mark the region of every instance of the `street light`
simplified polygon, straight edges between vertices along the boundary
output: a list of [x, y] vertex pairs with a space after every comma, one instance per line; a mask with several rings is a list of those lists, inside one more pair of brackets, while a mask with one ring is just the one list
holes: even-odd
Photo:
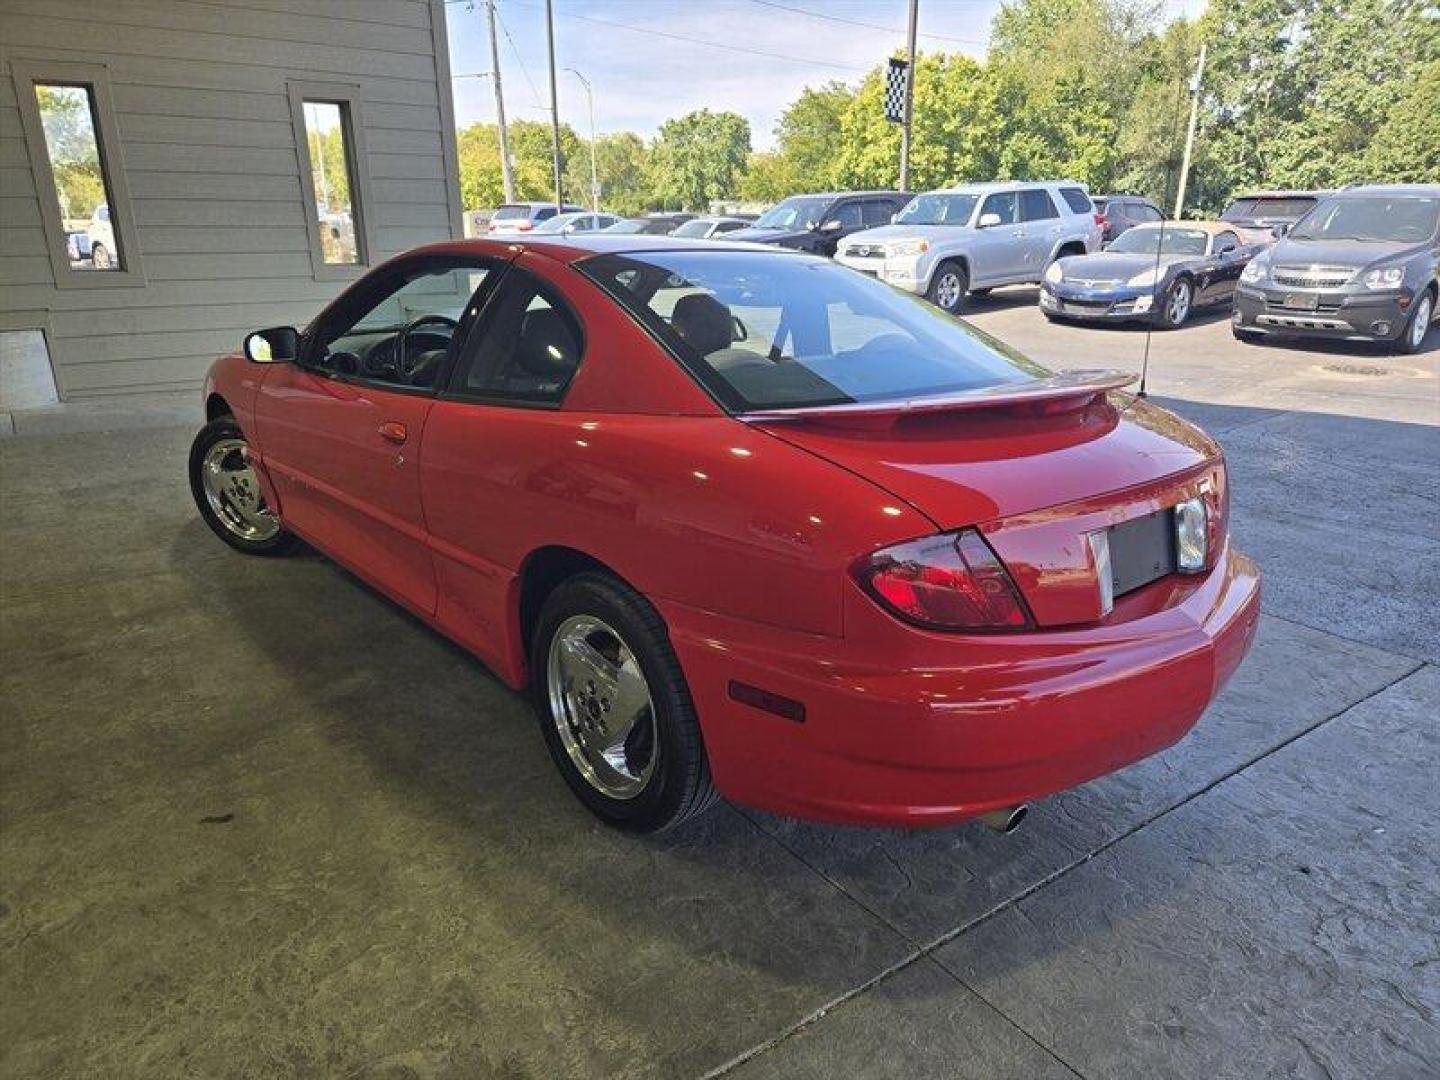
[[586, 91], [588, 107], [590, 135], [591, 193], [592, 211], [599, 212], [598, 202], [600, 191], [596, 159], [596, 138], [595, 131], [592, 87], [590, 81], [580, 72], [572, 67], [567, 67], [566, 70], [577, 77]]

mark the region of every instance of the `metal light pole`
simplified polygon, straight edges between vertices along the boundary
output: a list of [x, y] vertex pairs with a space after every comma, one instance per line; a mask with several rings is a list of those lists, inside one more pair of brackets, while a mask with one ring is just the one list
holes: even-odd
[[600, 191], [596, 157], [596, 137], [594, 120], [593, 91], [590, 81], [578, 70], [572, 67], [565, 69], [577, 77], [586, 91], [589, 119], [590, 141], [591, 189], [591, 202], [593, 211], [598, 212], [599, 208], [598, 203]]
[[1174, 214], [1176, 220], [1182, 219], [1187, 185], [1197, 124], [1199, 100], [1207, 49], [1206, 43], [1202, 41], [1196, 72], [1191, 85], [1191, 105], [1186, 140], [1183, 153]]
[[916, 45], [918, 14], [918, 0], [909, 0], [907, 39], [907, 57], [909, 65], [906, 72], [906, 87], [903, 118], [900, 171], [898, 187], [900, 191], [908, 191], [910, 187], [910, 158], [912, 134], [914, 86], [916, 74]]
[[489, 32], [499, 145], [502, 168], [502, 178], [504, 198], [507, 203], [516, 201], [516, 194], [512, 161], [510, 155], [507, 126], [504, 106], [496, 25], [497, 18], [495, 0], [486, 0], [489, 28]]
[[557, 96], [554, 37], [553, 10], [552, 0], [546, 0], [545, 7], [548, 53], [552, 139], [552, 153], [556, 211], [560, 212], [563, 206], [562, 171]]

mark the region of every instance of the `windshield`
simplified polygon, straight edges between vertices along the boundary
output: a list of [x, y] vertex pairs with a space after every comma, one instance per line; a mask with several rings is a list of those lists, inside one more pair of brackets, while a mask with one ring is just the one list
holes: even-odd
[[707, 236], [712, 226], [711, 222], [706, 219], [696, 219], [683, 223], [668, 234], [677, 237], [693, 237], [702, 238]]
[[562, 231], [568, 226], [577, 224], [584, 215], [568, 214], [557, 214], [535, 227], [533, 233], [558, 233]]
[[711, 250], [598, 256], [579, 266], [630, 311], [723, 403], [734, 411], [899, 400], [1024, 382], [1050, 372], [925, 302], [826, 260], [788, 253]]
[[1221, 219], [1229, 222], [1274, 221], [1296, 221], [1316, 205], [1317, 199], [1313, 197], [1246, 197], [1234, 200], [1220, 215]]
[[762, 215], [755, 223], [755, 228], [766, 228], [796, 230], [814, 230], [821, 222], [821, 214], [835, 201], [827, 197], [797, 196], [783, 201]]
[[1347, 240], [1389, 242], [1423, 242], [1435, 235], [1440, 218], [1440, 198], [1399, 196], [1338, 197], [1322, 204], [1298, 223], [1287, 238], [1297, 240]]
[[897, 224], [928, 225], [967, 225], [978, 197], [974, 195], [931, 193], [918, 196], [910, 201], [899, 213], [895, 219]]
[[632, 234], [644, 232], [648, 223], [643, 220], [626, 220], [622, 219], [600, 231], [611, 233]]
[[1208, 234], [1202, 230], [1167, 225], [1163, 227], [1157, 226], [1140, 226], [1129, 229], [1113, 242], [1107, 250], [1116, 253], [1157, 255], [1202, 255], [1206, 253]]

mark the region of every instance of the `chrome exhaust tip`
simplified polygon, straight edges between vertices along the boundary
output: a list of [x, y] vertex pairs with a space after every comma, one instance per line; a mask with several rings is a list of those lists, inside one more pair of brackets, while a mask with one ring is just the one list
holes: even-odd
[[1015, 806], [996, 810], [980, 815], [978, 820], [988, 828], [998, 833], [1005, 834], [1011, 833], [1018, 827], [1028, 814], [1028, 804], [1020, 804]]

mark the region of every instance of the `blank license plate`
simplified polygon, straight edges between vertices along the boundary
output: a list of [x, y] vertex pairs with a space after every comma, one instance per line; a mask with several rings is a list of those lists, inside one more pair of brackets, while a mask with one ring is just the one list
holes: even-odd
[[1115, 596], [1120, 596], [1174, 572], [1176, 568], [1173, 511], [1166, 509], [1110, 528], [1108, 539]]
[[1293, 309], [1315, 311], [1318, 307], [1319, 297], [1317, 293], [1288, 294], [1285, 300], [1285, 307]]

